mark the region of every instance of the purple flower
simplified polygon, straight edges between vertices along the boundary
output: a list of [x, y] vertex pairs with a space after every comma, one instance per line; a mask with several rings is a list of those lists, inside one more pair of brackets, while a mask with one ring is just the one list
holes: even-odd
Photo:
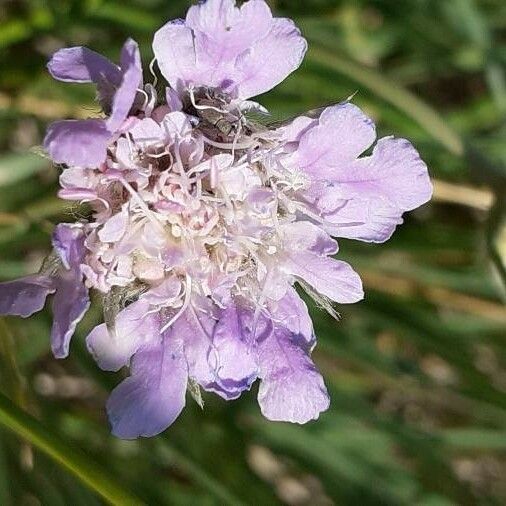
[[65, 358], [69, 352], [70, 341], [77, 325], [86, 312], [89, 306], [88, 290], [84, 285], [80, 266], [84, 256], [84, 235], [81, 229], [67, 224], [61, 224], [56, 227], [53, 237], [53, 247], [60, 260], [61, 265], [47, 273], [30, 275], [15, 281], [0, 283], [0, 314], [27, 317], [41, 310], [44, 306], [47, 295], [54, 294], [52, 305], [54, 319], [51, 335], [51, 344], [53, 353], [56, 358]]
[[123, 47], [121, 55], [121, 66], [118, 67], [102, 56], [84, 47], [76, 47], [63, 49], [55, 53], [47, 67], [54, 78], [62, 81], [80, 83], [94, 82], [97, 86], [100, 100], [104, 108], [110, 112], [108, 119], [67, 120], [54, 122], [49, 128], [44, 142], [44, 146], [55, 163], [61, 163], [70, 166], [85, 167], [97, 167], [105, 161], [107, 148], [110, 143], [121, 130], [134, 103], [137, 91], [142, 84], [142, 71], [138, 46], [136, 42], [129, 38]]
[[185, 20], [171, 21], [157, 31], [154, 38], [153, 47], [160, 69], [172, 88], [181, 91], [191, 86], [197, 87], [204, 86], [218, 88], [242, 99], [246, 99], [264, 93], [278, 84], [299, 67], [307, 49], [307, 43], [291, 20], [284, 18], [273, 18], [268, 5], [262, 0], [251, 0], [244, 3], [240, 8], [235, 6], [235, 0], [210, 0], [190, 7]]
[[157, 435], [173, 423], [185, 406], [187, 389], [201, 403], [199, 388], [228, 400], [237, 399], [259, 379], [258, 401], [263, 415], [271, 420], [306, 423], [327, 409], [330, 401], [323, 379], [310, 357], [317, 341], [307, 307], [295, 289], [296, 284], [334, 316], [334, 304], [355, 303], [363, 298], [362, 280], [349, 264], [333, 257], [340, 251], [334, 236], [381, 243], [389, 238], [405, 213], [430, 199], [431, 186], [426, 166], [408, 141], [389, 137], [378, 140], [369, 157], [362, 154], [376, 142], [375, 123], [349, 102], [326, 108], [316, 119], [302, 116], [279, 129], [260, 128], [244, 115], [245, 110], [262, 107], [246, 99], [271, 89], [300, 65], [307, 44], [291, 20], [274, 18], [264, 0], [250, 0], [238, 8], [232, 0], [212, 0], [190, 7], [185, 21], [171, 21], [156, 32], [153, 47], [158, 64], [169, 85], [161, 98], [150, 83], [142, 87], [142, 72], [137, 44], [129, 39], [123, 49], [120, 68], [86, 48], [63, 49], [53, 56], [48, 69], [57, 80], [95, 83], [107, 119], [57, 122], [49, 127], [45, 145], [54, 162], [66, 164], [60, 177], [60, 198], [89, 202], [90, 216], [77, 226], [58, 225], [52, 242], [62, 264], [55, 269], [0, 285], [0, 313], [27, 316], [41, 309], [48, 294], [54, 293], [52, 345], [55, 356], [66, 357], [73, 329], [88, 307], [87, 287], [104, 294], [104, 322], [93, 329], [86, 339], [88, 349], [102, 369], [114, 372], [128, 366], [131, 375], [115, 388], [106, 405], [114, 435], [127, 439]]

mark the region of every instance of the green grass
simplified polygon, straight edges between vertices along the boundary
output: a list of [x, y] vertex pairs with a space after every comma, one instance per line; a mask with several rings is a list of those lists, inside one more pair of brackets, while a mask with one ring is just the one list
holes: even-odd
[[[57, 362], [49, 355], [49, 312], [27, 320], [4, 318], [0, 332], [0, 504], [95, 505], [103, 502], [180, 505], [297, 504], [394, 505], [503, 504], [506, 500], [506, 310], [504, 303], [506, 268], [506, 4], [501, 0], [300, 0], [272, 0], [271, 4], [278, 14], [294, 17], [311, 43], [303, 68], [261, 99], [277, 119], [350, 96], [378, 122], [380, 133], [409, 137], [419, 149], [437, 183], [434, 201], [409, 216], [390, 242], [376, 246], [341, 240], [341, 253], [364, 277], [366, 301], [340, 310], [344, 319], [338, 323], [312, 307], [319, 342], [314, 359], [323, 372], [332, 397], [332, 408], [317, 421], [302, 427], [267, 422], [260, 417], [253, 390], [232, 404], [206, 394], [204, 412], [190, 399], [182, 416], [165, 434], [150, 440], [123, 442], [110, 436], [104, 412], [106, 394], [122, 377], [100, 372], [86, 352], [82, 339], [99, 318], [97, 306], [80, 326], [69, 359]], [[152, 32], [167, 20], [182, 16], [189, 2], [178, 0], [21, 0], [0, 5], [0, 280], [9, 279], [35, 270], [46, 253], [53, 224], [75, 215], [77, 209], [55, 199], [58, 171], [32, 152], [40, 144], [47, 122], [60, 117], [81, 117], [95, 110], [92, 88], [53, 83], [44, 72], [48, 55], [59, 46], [85, 44], [115, 59], [126, 36], [133, 36], [142, 46], [144, 61], [149, 63]]]

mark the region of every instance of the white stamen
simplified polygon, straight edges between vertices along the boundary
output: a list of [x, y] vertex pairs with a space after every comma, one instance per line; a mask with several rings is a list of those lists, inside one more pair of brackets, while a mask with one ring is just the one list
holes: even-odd
[[161, 328], [160, 333], [162, 334], [169, 329], [171, 325], [177, 321], [184, 313], [190, 305], [191, 296], [192, 284], [191, 278], [187, 274], [186, 277], [184, 291], [184, 301], [182, 306], [180, 310]]
[[149, 69], [151, 74], [153, 78], [152, 87], [155, 89], [158, 83], [158, 78], [154, 70], [154, 66], [157, 60], [155, 59], [157, 58], [153, 58], [150, 63], [149, 65]]

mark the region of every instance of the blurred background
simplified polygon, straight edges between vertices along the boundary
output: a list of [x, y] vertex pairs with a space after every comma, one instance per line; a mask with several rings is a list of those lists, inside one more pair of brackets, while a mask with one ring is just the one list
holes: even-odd
[[[32, 430], [51, 434], [64, 456], [81, 447], [103, 476], [149, 505], [439, 505], [506, 504], [506, 312], [504, 304], [506, 241], [506, 2], [499, 0], [271, 0], [274, 12], [294, 18], [311, 44], [303, 67], [275, 90], [259, 99], [278, 119], [350, 96], [377, 121], [381, 135], [393, 134], [411, 139], [429, 166], [436, 190], [432, 202], [406, 217], [406, 222], [386, 245], [370, 245], [341, 240], [341, 256], [351, 262], [363, 277], [367, 295], [364, 302], [340, 308], [344, 318], [339, 324], [313, 306], [312, 312], [319, 341], [314, 357], [325, 378], [332, 397], [332, 408], [317, 421], [302, 427], [263, 421], [253, 391], [232, 404], [206, 394], [204, 412], [192, 400], [172, 428], [157, 438], [127, 442], [111, 437], [104, 411], [106, 395], [123, 376], [100, 372], [84, 349], [83, 338], [101, 316], [97, 304], [79, 327], [69, 360], [55, 361], [49, 352], [50, 313], [44, 312], [28, 320], [10, 318], [0, 321], [0, 391], [15, 404], [41, 422]], [[130, 35], [140, 42], [146, 67], [151, 59], [152, 33], [167, 20], [183, 16], [190, 2], [177, 0], [0, 0], [0, 281], [35, 271], [48, 251], [53, 224], [73, 218], [80, 210], [56, 198], [58, 170], [36, 152], [49, 121], [64, 117], [86, 117], [98, 114], [93, 88], [53, 82], [44, 70], [49, 54], [63, 46], [84, 44], [117, 60], [122, 42]], [[0, 412], [0, 505], [96, 505], [104, 502], [89, 486], [40, 451], [37, 438], [19, 439], [9, 428], [2, 400]]]

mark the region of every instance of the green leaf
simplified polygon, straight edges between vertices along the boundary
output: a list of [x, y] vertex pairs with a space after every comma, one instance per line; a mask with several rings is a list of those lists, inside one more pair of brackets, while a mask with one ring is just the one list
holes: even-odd
[[452, 153], [459, 156], [464, 155], [464, 144], [461, 138], [439, 114], [439, 113], [416, 96], [399, 85], [393, 82], [375, 70], [364, 66], [351, 60], [338, 52], [335, 47], [331, 50], [320, 44], [316, 43], [317, 35], [309, 30], [308, 38], [315, 41], [308, 54], [308, 58], [313, 62], [346, 76], [373, 92], [378, 96], [401, 110], [421, 126], [436, 140]]
[[9, 185], [23, 180], [41, 171], [47, 170], [48, 162], [45, 160], [34, 154], [26, 153], [28, 154], [10, 154], [0, 157], [0, 187]]
[[24, 382], [20, 372], [16, 361], [14, 341], [12, 334], [5, 320], [0, 317], [0, 356], [1, 372], [0, 376], [2, 383], [6, 385], [6, 392], [10, 397], [15, 399], [18, 405], [25, 405], [25, 393]]
[[6, 446], [4, 443], [4, 434], [0, 432], [0, 503], [4, 506], [10, 506], [12, 503], [9, 484], [9, 471], [7, 455]]
[[99, 20], [112, 21], [116, 24], [121, 25], [128, 29], [147, 31], [151, 30], [159, 24], [159, 21], [155, 15], [148, 12], [144, 9], [126, 5], [122, 2], [120, 3], [112, 2], [108, 2], [103, 4], [98, 8], [90, 13], [90, 18]]
[[458, 449], [475, 450], [506, 450], [506, 432], [502, 431], [476, 428], [470, 428], [468, 429], [449, 429], [441, 432], [440, 437], [447, 444]]
[[490, 257], [503, 284], [503, 289], [506, 289], [506, 197], [498, 193], [496, 196], [496, 202], [490, 213], [487, 234], [487, 244]]
[[89, 487], [111, 504], [125, 506], [131, 506], [144, 504], [140, 500], [126, 490], [124, 485], [117, 482], [107, 474], [106, 470], [102, 469], [85, 453], [77, 447], [69, 445], [50, 429], [44, 426], [34, 418], [20, 409], [4, 395], [0, 394], [0, 424], [6, 427], [35, 446], [40, 450], [48, 455], [62, 466], [75, 475]]
[[173, 460], [184, 471], [195, 480], [195, 482], [219, 500], [220, 504], [224, 504], [232, 506], [241, 506], [245, 504], [238, 498], [221, 483], [212, 476], [203, 468], [164, 441], [160, 444], [156, 445], [156, 450], [161, 458], [167, 461]]
[[6, 22], [2, 22], [0, 29], [0, 48], [5, 48], [13, 44], [17, 43], [26, 39], [32, 34], [32, 30], [29, 24], [22, 20], [18, 19], [13, 19]]

